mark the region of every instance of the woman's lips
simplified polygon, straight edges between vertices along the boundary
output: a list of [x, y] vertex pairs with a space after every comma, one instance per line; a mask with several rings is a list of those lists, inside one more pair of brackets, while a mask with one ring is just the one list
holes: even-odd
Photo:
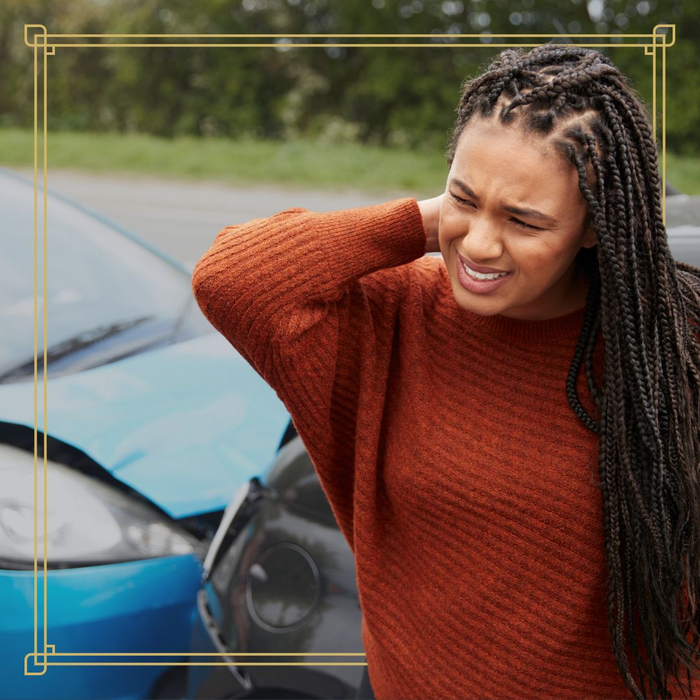
[[492, 280], [477, 280], [467, 273], [460, 257], [458, 256], [456, 261], [457, 271], [457, 276], [462, 287], [471, 292], [478, 294], [489, 293], [499, 288], [508, 281], [513, 272], [510, 272], [506, 275]]
[[477, 272], [485, 274], [506, 272], [510, 271], [500, 270], [496, 269], [478, 265], [473, 263], [467, 258], [461, 254], [457, 252], [458, 256], [464, 264], [465, 264], [471, 269]]

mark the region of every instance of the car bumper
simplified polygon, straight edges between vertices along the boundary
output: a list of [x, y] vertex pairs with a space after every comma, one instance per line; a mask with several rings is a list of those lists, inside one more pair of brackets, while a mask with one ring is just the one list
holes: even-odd
[[191, 649], [197, 652], [199, 656], [190, 658], [191, 662], [223, 664], [215, 666], [192, 666], [188, 667], [187, 698], [218, 698], [233, 697], [244, 694], [252, 688], [252, 684], [245, 674], [238, 668], [219, 638], [218, 627], [209, 609], [206, 590], [202, 588], [197, 597], [197, 615], [193, 627]]
[[[242, 486], [227, 508], [205, 559], [205, 583], [197, 598], [197, 616], [193, 628], [190, 662], [198, 664], [188, 666], [186, 698], [193, 699], [264, 697], [347, 698], [355, 696], [357, 685], [352, 678], [339, 678], [337, 674], [310, 667], [289, 666], [275, 656], [280, 650], [277, 646], [253, 641], [247, 635], [228, 642], [222, 637], [225, 613], [223, 609], [231, 605], [230, 590], [220, 595], [209, 578], [216, 580], [218, 566], [230, 567], [226, 552], [230, 550], [244, 529], [256, 529], [250, 520], [258, 513], [267, 489], [254, 479], [247, 485]], [[359, 667], [343, 675], [350, 676], [356, 671], [361, 674]], [[293, 655], [304, 657], [304, 652]], [[250, 659], [247, 654], [256, 654]]]
[[192, 630], [190, 649], [198, 655], [190, 658], [190, 662], [203, 664], [199, 666], [189, 666], [187, 676], [187, 698], [214, 698], [235, 697], [252, 689], [252, 684], [245, 673], [238, 669], [220, 638], [218, 622], [210, 609], [211, 604], [219, 614], [218, 597], [208, 579], [209, 573], [218, 564], [219, 554], [225, 550], [250, 520], [258, 505], [262, 490], [259, 480], [254, 478], [240, 486], [225, 511], [204, 561], [204, 586], [197, 594], [196, 615]]
[[[25, 656], [34, 650], [34, 615], [35, 583], [33, 571], [0, 571], [0, 597], [3, 613], [0, 623], [0, 656], [3, 667], [0, 697], [23, 699], [103, 698], [108, 699], [148, 698], [156, 680], [168, 670], [168, 663], [186, 660], [196, 611], [196, 594], [201, 585], [202, 566], [193, 554], [174, 557], [83, 568], [48, 571], [47, 578], [46, 642], [56, 655], [48, 655], [48, 667], [37, 666], [29, 659], [29, 670], [43, 675], [25, 675]], [[38, 651], [44, 653], [44, 575], [40, 569], [36, 589], [38, 620]], [[87, 653], [98, 654], [176, 653], [183, 657], [133, 657], [79, 656]], [[125, 666], [104, 666], [106, 662], [124, 662]], [[158, 665], [128, 666], [139, 661]], [[74, 666], [55, 666], [59, 663], [78, 663]]]

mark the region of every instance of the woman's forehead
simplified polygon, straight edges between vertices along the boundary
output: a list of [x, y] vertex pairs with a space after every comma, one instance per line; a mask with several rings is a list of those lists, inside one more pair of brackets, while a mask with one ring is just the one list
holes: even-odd
[[452, 171], [486, 169], [505, 175], [512, 172], [514, 180], [523, 179], [527, 181], [560, 181], [565, 174], [573, 175], [574, 169], [565, 159], [556, 147], [552, 138], [530, 133], [515, 125], [502, 125], [496, 118], [488, 121], [480, 120], [466, 125], [458, 141], [452, 166]]
[[[479, 147], [493, 149], [494, 157], [505, 156], [512, 160], [518, 158], [539, 159], [545, 161], [550, 161], [550, 167], [561, 167], [566, 164], [555, 147], [552, 138], [527, 129], [519, 120], [504, 125], [496, 115], [489, 117], [478, 117], [470, 119], [465, 126], [457, 144], [455, 154], [456, 158], [461, 151], [472, 150]], [[503, 147], [498, 149], [493, 148], [499, 144]]]
[[504, 198], [511, 200], [515, 199], [559, 209], [564, 208], [580, 198], [577, 172], [564, 158], [550, 139], [537, 134], [531, 134], [512, 124], [502, 126], [497, 119], [489, 120], [481, 119], [466, 125], [457, 145], [448, 180], [456, 179], [467, 184], [479, 197], [480, 189], [487, 188], [490, 192], [496, 192]]

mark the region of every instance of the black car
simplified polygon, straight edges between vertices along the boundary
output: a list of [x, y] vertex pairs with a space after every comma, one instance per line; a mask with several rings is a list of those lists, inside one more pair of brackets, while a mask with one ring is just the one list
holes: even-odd
[[[299, 653], [288, 657], [250, 657], [247, 661], [272, 663], [314, 661], [364, 663], [364, 657], [310, 657], [309, 652], [364, 653], [360, 632], [361, 614], [355, 577], [354, 557], [335, 520], [306, 449], [290, 423], [278, 455], [263, 481], [252, 479], [227, 512], [205, 562], [205, 584], [198, 597], [198, 614], [191, 651], [227, 654], [232, 651], [245, 652]], [[188, 696], [204, 698], [263, 697], [286, 698], [354, 698], [364, 666], [235, 666], [233, 657], [211, 659], [232, 664], [227, 666], [189, 668]]]
[[[198, 615], [190, 651], [200, 654], [220, 654], [219, 658], [191, 657], [190, 662], [219, 662], [219, 666], [190, 666], [188, 680], [188, 698], [355, 698], [364, 667], [339, 665], [249, 666], [246, 662], [270, 663], [291, 662], [364, 662], [364, 657], [318, 657], [319, 652], [362, 653], [361, 626], [362, 615], [357, 592], [353, 555], [335, 520], [306, 449], [290, 421], [275, 460], [266, 474], [247, 483], [229, 506], [211, 546], [205, 564], [205, 584], [198, 596]], [[674, 195], [667, 200], [669, 238], [674, 258], [700, 267], [700, 196]], [[289, 653], [289, 657], [236, 657], [236, 653]]]

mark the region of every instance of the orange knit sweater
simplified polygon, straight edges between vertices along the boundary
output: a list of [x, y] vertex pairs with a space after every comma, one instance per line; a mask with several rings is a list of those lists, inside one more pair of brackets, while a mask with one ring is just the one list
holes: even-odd
[[[443, 259], [424, 255], [426, 236], [416, 199], [406, 198], [371, 206], [319, 214], [298, 207], [222, 230], [195, 268], [192, 287], [203, 313], [273, 388], [288, 409], [312, 459], [340, 527], [354, 553], [363, 622], [362, 634], [371, 683], [379, 700], [402, 698], [630, 698], [614, 659], [608, 623], [602, 501], [597, 482], [598, 438], [575, 417], [564, 388], [585, 310], [542, 322], [472, 314], [456, 305]], [[596, 415], [583, 370], [578, 377], [578, 395], [590, 414]], [[601, 385], [603, 349], [599, 340], [593, 368]], [[629, 648], [628, 657], [635, 680], [638, 676]]]

